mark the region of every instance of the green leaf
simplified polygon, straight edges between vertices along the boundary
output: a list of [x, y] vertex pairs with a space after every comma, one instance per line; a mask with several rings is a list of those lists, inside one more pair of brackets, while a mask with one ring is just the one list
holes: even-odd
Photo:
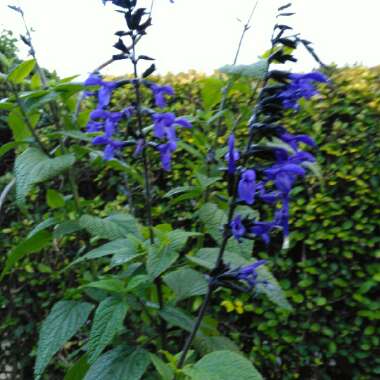
[[159, 246], [155, 245], [149, 246], [148, 250], [147, 267], [147, 271], [153, 280], [170, 267], [179, 257], [179, 253], [171, 248], [170, 244], [169, 244]]
[[236, 77], [245, 77], [256, 80], [260, 80], [264, 79], [268, 68], [268, 61], [263, 59], [253, 64], [247, 65], [226, 65], [218, 69], [222, 73]]
[[196, 187], [192, 186], [180, 186], [182, 187], [177, 187], [171, 190], [164, 195], [165, 198], [169, 198], [179, 194], [186, 193], [192, 191], [196, 189]]
[[176, 296], [176, 300], [179, 301], [193, 296], [206, 294], [208, 288], [208, 284], [203, 274], [189, 268], [184, 268], [168, 274], [163, 277], [164, 282], [173, 290]]
[[108, 279], [104, 279], [92, 282], [88, 284], [82, 285], [81, 288], [95, 288], [105, 290], [111, 292], [121, 293], [125, 292], [125, 286], [124, 282], [118, 279], [114, 278], [110, 278]]
[[210, 77], [200, 81], [201, 91], [201, 95], [203, 103], [203, 107], [206, 109], [210, 109], [221, 101], [222, 97], [222, 90], [226, 82], [214, 77]]
[[[15, 142], [23, 142], [32, 135], [19, 108], [17, 106], [9, 113], [7, 121], [9, 126], [12, 131]], [[28, 115], [28, 119], [33, 129], [37, 124], [40, 118], [40, 115], [36, 113]]]
[[125, 349], [119, 347], [115, 349], [107, 352], [99, 357], [95, 363], [91, 367], [83, 380], [140, 380], [144, 374], [150, 362], [149, 354], [145, 350], [137, 349], [129, 355]]
[[223, 350], [227, 350], [235, 352], [240, 353], [238, 346], [230, 339], [224, 336], [203, 336], [201, 337], [197, 337], [194, 343], [195, 347], [204, 355], [211, 352]]
[[183, 372], [193, 380], [229, 380], [233, 379], [246, 380], [263, 380], [262, 376], [255, 368], [250, 361], [249, 361], [241, 355], [230, 351], [216, 351], [205, 356], [194, 365], [183, 370]]
[[29, 254], [38, 252], [50, 244], [51, 240], [51, 233], [44, 230], [38, 232], [32, 236], [24, 240], [13, 249], [7, 257], [5, 265], [3, 270], [0, 275], [0, 282], [6, 274], [10, 271], [19, 260]]
[[37, 355], [35, 367], [35, 376], [36, 380], [40, 379], [44, 370], [51, 359], [62, 347], [84, 324], [87, 320], [90, 313], [93, 308], [93, 305], [88, 303], [73, 301], [60, 301], [54, 305], [48, 316], [42, 324], [37, 347]]
[[54, 209], [64, 207], [65, 203], [65, 200], [63, 195], [57, 191], [53, 189], [49, 189], [47, 190], [46, 199], [47, 203], [49, 207]]
[[62, 238], [64, 236], [72, 233], [81, 230], [81, 227], [78, 222], [69, 220], [62, 223], [57, 226], [53, 233], [53, 237], [56, 239]]
[[162, 318], [172, 325], [180, 328], [186, 331], [191, 332], [192, 328], [193, 328], [194, 322], [193, 318], [180, 309], [176, 307], [169, 306], [165, 306], [159, 313]]
[[88, 346], [88, 363], [92, 365], [108, 344], [112, 341], [114, 337], [123, 327], [123, 323], [128, 309], [126, 304], [119, 299], [110, 296], [101, 302], [96, 310], [90, 334]]
[[[287, 300], [286, 296], [275, 278], [265, 266], [261, 266], [257, 270], [259, 281], [269, 284], [265, 286], [259, 283], [256, 287], [257, 291], [266, 295], [272, 302], [285, 310], [291, 311], [292, 307]], [[194, 256], [187, 255], [186, 258], [190, 261], [196, 264], [211, 270], [214, 268], [219, 252], [219, 248], [203, 248], [197, 252]], [[234, 268], [247, 265], [253, 262], [254, 258], [248, 259], [241, 254], [225, 250], [223, 258], [224, 262]]]
[[148, 249], [147, 270], [149, 275], [154, 279], [166, 270], [178, 259], [180, 250], [185, 246], [189, 237], [196, 236], [199, 234], [178, 229], [164, 233], [157, 229], [157, 232], [159, 236], [159, 240], [153, 245], [149, 245]]
[[0, 146], [0, 159], [3, 155], [7, 154], [10, 151], [15, 148], [19, 145], [19, 142], [11, 142], [4, 144]]
[[86, 229], [89, 233], [93, 236], [110, 240], [113, 240], [126, 237], [130, 234], [140, 236], [139, 232], [138, 225], [135, 219], [132, 215], [119, 213], [111, 215], [104, 219], [97, 217], [89, 215], [84, 215], [80, 218], [79, 222], [82, 228]]
[[225, 213], [216, 205], [212, 203], [205, 203], [198, 212], [198, 216], [204, 225], [207, 231], [213, 238], [217, 243], [221, 242], [223, 235], [223, 227], [227, 222], [227, 217]]
[[90, 366], [89, 365], [87, 361], [87, 357], [88, 356], [84, 355], [72, 366], [66, 374], [64, 378], [64, 380], [83, 380]]
[[57, 223], [57, 219], [53, 217], [51, 218], [49, 218], [40, 223], [31, 230], [28, 235], [27, 238], [29, 238], [36, 234], [38, 232], [49, 228]]
[[35, 66], [36, 62], [34, 59], [32, 59], [23, 62], [16, 67], [10, 72], [8, 76], [8, 80], [14, 84], [18, 84], [22, 83], [25, 78], [31, 73]]
[[16, 200], [19, 205], [24, 205], [26, 196], [29, 192], [33, 185], [38, 183], [43, 182], [55, 177], [59, 174], [73, 165], [75, 161], [75, 156], [72, 154], [67, 154], [54, 158], [50, 158], [38, 149], [34, 148], [29, 148], [16, 158], [15, 166], [16, 186]]
[[173, 380], [174, 376], [174, 372], [172, 368], [166, 363], [157, 356], [157, 355], [150, 353], [150, 357], [151, 361], [163, 380]]

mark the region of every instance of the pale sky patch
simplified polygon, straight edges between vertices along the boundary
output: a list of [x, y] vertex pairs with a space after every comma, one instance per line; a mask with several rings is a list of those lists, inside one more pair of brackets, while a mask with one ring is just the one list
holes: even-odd
[[[39, 59], [42, 65], [64, 77], [79, 74], [83, 76], [117, 52], [112, 46], [117, 41], [114, 32], [124, 27], [122, 15], [115, 13], [112, 5], [103, 6], [101, 0], [2, 0], [0, 7], [0, 29], [10, 29], [17, 33], [23, 32], [23, 26], [17, 14], [7, 8], [7, 4], [19, 5], [24, 9], [28, 24], [34, 29], [33, 38]], [[203, 72], [210, 73], [219, 67], [232, 62], [243, 25], [236, 19], [246, 20], [255, 0], [176, 0], [174, 5], [167, 0], [155, 0], [153, 19], [154, 24], [140, 46], [140, 52], [155, 57], [159, 73], [171, 72], [176, 73], [193, 69]], [[341, 65], [360, 63], [369, 66], [380, 65], [380, 51], [378, 47], [380, 0], [293, 0], [294, 10], [298, 13], [287, 20], [305, 38], [313, 42], [316, 50], [323, 61], [327, 63], [334, 62]], [[268, 49], [270, 36], [275, 19], [276, 8], [285, 2], [277, 0], [261, 0], [254, 16], [251, 29], [246, 35], [239, 63], [249, 64], [257, 61], [257, 57]], [[316, 65], [306, 53], [301, 51], [298, 55], [299, 61], [292, 70], [304, 71], [311, 70]], [[105, 71], [111, 74], [124, 74], [131, 69], [126, 62], [117, 62]], [[26, 50], [21, 48], [22, 57], [26, 57]], [[142, 4], [149, 5], [150, 1], [141, 0]]]

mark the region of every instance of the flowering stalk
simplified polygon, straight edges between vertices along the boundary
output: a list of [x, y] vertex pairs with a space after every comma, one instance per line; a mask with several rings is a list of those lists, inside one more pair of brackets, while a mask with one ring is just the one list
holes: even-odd
[[[111, 2], [119, 8], [118, 12], [123, 13], [127, 26], [127, 31], [119, 31], [115, 33], [118, 37], [118, 41], [114, 46], [120, 53], [113, 56], [113, 60], [129, 60], [133, 66], [133, 79], [114, 82], [105, 81], [96, 73], [92, 73], [85, 83], [88, 87], [99, 86], [97, 92], [87, 92], [89, 96], [97, 96], [98, 102], [97, 107], [91, 114], [87, 128], [87, 132], [98, 132], [103, 131], [103, 135], [97, 136], [92, 141], [94, 145], [104, 145], [104, 159], [108, 160], [123, 156], [123, 148], [131, 145], [135, 145], [134, 158], [141, 157], [144, 182], [144, 190], [146, 223], [149, 233], [149, 241], [151, 245], [155, 245], [155, 238], [152, 211], [153, 198], [150, 178], [152, 173], [150, 161], [147, 150], [152, 148], [160, 154], [162, 169], [168, 172], [171, 168], [171, 159], [177, 145], [176, 128], [181, 127], [190, 129], [191, 125], [186, 119], [177, 117], [171, 113], [156, 112], [143, 105], [142, 87], [148, 88], [152, 93], [155, 105], [159, 110], [166, 107], [167, 97], [174, 96], [174, 90], [169, 86], [161, 86], [147, 79], [156, 69], [153, 63], [140, 75], [138, 71], [138, 62], [143, 61], [153, 61], [151, 57], [144, 55], [138, 55], [136, 49], [137, 44], [151, 25], [151, 10], [147, 13], [145, 9], [137, 7], [137, 0], [112, 0]], [[131, 106], [117, 112], [110, 111], [113, 90], [127, 84], [133, 86], [135, 101]], [[164, 305], [161, 277], [159, 275], [155, 280], [158, 302], [161, 310]], [[150, 141], [149, 136], [150, 130], [146, 132], [144, 128], [144, 121], [148, 116], [153, 122], [153, 137], [160, 141]], [[166, 344], [166, 323], [162, 318], [160, 323], [161, 343], [164, 348]], [[132, 129], [128, 121], [134, 117], [138, 128]], [[122, 121], [128, 122], [125, 132], [119, 131]], [[126, 45], [124, 41], [125, 36], [131, 40], [130, 45]], [[114, 139], [118, 133], [121, 139]], [[111, 0], [105, 0], [104, 3]]]
[[[229, 239], [233, 236], [239, 243], [242, 238], [251, 239], [259, 237], [268, 245], [270, 241], [270, 233], [277, 228], [282, 230], [285, 242], [289, 234], [289, 206], [291, 189], [297, 178], [305, 176], [306, 172], [303, 166], [315, 159], [310, 153], [301, 151], [298, 144], [302, 143], [311, 146], [316, 145], [308, 135], [292, 135], [282, 126], [277, 124], [283, 115], [284, 110], [291, 109], [295, 111], [299, 109], [298, 100], [302, 98], [308, 99], [317, 94], [313, 82], [327, 82], [325, 76], [318, 72], [306, 74], [290, 74], [286, 72], [275, 70], [270, 71], [270, 63], [283, 63], [296, 60], [285, 48], [295, 49], [298, 43], [296, 36], [285, 36], [290, 27], [282, 24], [276, 24], [273, 30], [266, 74], [249, 125], [249, 136], [245, 151], [241, 155], [235, 148], [235, 139], [233, 133], [228, 140], [227, 169], [228, 187], [230, 198], [227, 222], [224, 228], [223, 238], [215, 265], [210, 275], [209, 287], [192, 330], [184, 345], [177, 367], [182, 368], [185, 362], [187, 354], [200, 326], [211, 298], [213, 289], [222, 286], [241, 291], [251, 291], [259, 282], [257, 278], [257, 269], [266, 262], [262, 260], [242, 268], [231, 269], [222, 261]], [[252, 206], [257, 198], [264, 202], [272, 205], [281, 203], [281, 208], [277, 208], [273, 221], [250, 220], [235, 213], [238, 204]], [[275, 137], [288, 145], [291, 151], [281, 147], [275, 148], [253, 144], [254, 136]], [[275, 162], [269, 168], [252, 164], [253, 157], [259, 157], [261, 153], [274, 155]], [[292, 15], [283, 12], [290, 4], [279, 8], [279, 17]], [[247, 288], [236, 284], [237, 280], [246, 282]], [[268, 192], [267, 188], [274, 186], [274, 190]], [[262, 285], [268, 286], [267, 282]]]

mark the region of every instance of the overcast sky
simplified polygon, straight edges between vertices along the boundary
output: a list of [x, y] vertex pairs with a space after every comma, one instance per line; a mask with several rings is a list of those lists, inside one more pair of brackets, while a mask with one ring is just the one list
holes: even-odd
[[[238, 19], [245, 21], [256, 0], [175, 0], [175, 4], [171, 4], [169, 0], [155, 0], [153, 19], [154, 25], [149, 31], [140, 47], [140, 52], [155, 57], [159, 73], [186, 71], [192, 69], [208, 73], [232, 61], [241, 32], [242, 26]], [[55, 70], [63, 77], [77, 74], [84, 75], [112, 56], [116, 51], [111, 47], [115, 41], [114, 32], [124, 27], [121, 14], [114, 12], [114, 7], [110, 4], [104, 7], [101, 0], [0, 0], [0, 28], [10, 29], [18, 33], [23, 30], [22, 23], [17, 14], [7, 8], [7, 4], [19, 5], [24, 9], [28, 23], [35, 31], [33, 35], [35, 47], [41, 64], [51, 70]], [[360, 63], [370, 66], [380, 64], [380, 52], [378, 40], [380, 33], [380, 0], [293, 0], [293, 9], [298, 13], [288, 20], [303, 37], [314, 42], [315, 47], [322, 60], [328, 63], [334, 62], [340, 65]], [[255, 62], [258, 56], [268, 49], [270, 34], [273, 26], [276, 8], [285, 2], [277, 0], [260, 0], [253, 19], [251, 30], [247, 33], [238, 63], [248, 64]], [[312, 69], [316, 64], [302, 51], [298, 56], [300, 62], [296, 64], [295, 70], [303, 71]], [[106, 72], [114, 74], [124, 74], [130, 69], [125, 63], [119, 62], [108, 68]], [[150, 0], [140, 0], [141, 4], [150, 4]]]

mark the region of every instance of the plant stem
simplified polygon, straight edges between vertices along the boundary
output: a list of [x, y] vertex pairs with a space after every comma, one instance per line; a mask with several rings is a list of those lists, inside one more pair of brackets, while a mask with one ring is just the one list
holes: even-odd
[[190, 334], [186, 340], [186, 341], [182, 350], [180, 358], [177, 365], [177, 368], [182, 368], [185, 362], [187, 354], [200, 326], [203, 319], [206, 313], [206, 311], [210, 301], [212, 292], [213, 289], [211, 284], [210, 283], [202, 305], [198, 313], [198, 315], [195, 323]]
[[[136, 53], [136, 45], [138, 41], [137, 36], [132, 36], [132, 55], [131, 59], [133, 64], [134, 78], [134, 85], [136, 100], [136, 112], [139, 135], [143, 142], [142, 156], [143, 162], [143, 171], [145, 192], [146, 212], [147, 224], [149, 231], [149, 239], [152, 246], [155, 242], [155, 239], [153, 226], [152, 207], [152, 193], [150, 181], [150, 162], [146, 150], [145, 137], [143, 131], [143, 125], [141, 107], [142, 102], [139, 77], [138, 76]], [[164, 308], [164, 303], [162, 287], [162, 281], [160, 277], [158, 277], [154, 280], [156, 288], [158, 301], [160, 310]], [[164, 349], [166, 346], [167, 324], [161, 317], [160, 326], [161, 344]]]
[[[192, 342], [196, 335], [196, 333], [205, 315], [207, 307], [210, 301], [212, 293], [212, 288], [209, 284], [209, 287], [193, 328], [182, 350], [181, 356], [177, 366], [178, 368], [182, 368], [189, 350]], [[229, 226], [232, 221], [236, 206], [238, 192], [237, 191], [238, 178], [235, 173], [233, 180], [233, 188], [234, 190], [229, 205], [227, 221], [226, 225]], [[252, 125], [257, 120], [260, 110], [260, 106], [256, 105], [252, 116], [249, 122], [250, 131], [243, 161], [242, 166], [244, 166], [247, 160], [247, 154], [252, 144], [254, 135]], [[228, 241], [231, 236], [225, 229], [223, 238], [217, 258], [212, 272], [216, 270], [221, 266]], [[257, 98], [259, 103], [265, 87], [268, 82], [269, 63], [268, 64], [264, 80], [263, 81], [261, 90]], [[272, 52], [274, 48], [273, 39], [275, 28], [273, 30], [271, 41], [272, 45], [271, 50]], [[258, 88], [258, 84], [255, 89], [255, 94]]]

